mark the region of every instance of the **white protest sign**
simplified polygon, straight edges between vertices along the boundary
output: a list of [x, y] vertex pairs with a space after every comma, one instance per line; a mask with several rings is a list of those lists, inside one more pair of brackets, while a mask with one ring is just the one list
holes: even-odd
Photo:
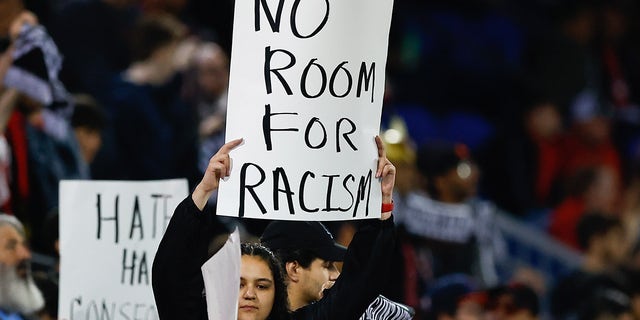
[[187, 180], [170, 180], [136, 182], [118, 181], [61, 181], [60, 186], [60, 276], [59, 319], [74, 320], [107, 319], [117, 320], [136, 319], [145, 320], [158, 319], [151, 284], [151, 269], [154, 256], [170, 218], [178, 204], [188, 195]]
[[241, 256], [240, 241], [238, 229], [236, 229], [229, 237], [224, 246], [201, 267], [205, 286], [208, 315], [209, 320], [228, 319], [237, 319], [238, 315], [238, 301], [240, 281]]
[[385, 82], [385, 68], [393, 0], [351, 0], [345, 1], [323, 0], [240, 0], [235, 2], [234, 30], [226, 134], [227, 139], [244, 138], [245, 143], [230, 153], [233, 163], [231, 176], [221, 184], [217, 211], [219, 215], [290, 220], [342, 220], [380, 217], [381, 201], [380, 182], [375, 178], [377, 154], [374, 136], [378, 135]]

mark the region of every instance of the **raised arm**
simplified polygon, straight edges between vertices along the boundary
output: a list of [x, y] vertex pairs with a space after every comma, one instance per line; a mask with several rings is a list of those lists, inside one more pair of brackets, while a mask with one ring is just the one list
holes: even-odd
[[206, 319], [206, 302], [203, 295], [204, 283], [201, 273], [201, 266], [209, 257], [210, 244], [216, 237], [225, 235], [228, 231], [212, 212], [203, 212], [210, 195], [218, 188], [219, 179], [229, 174], [230, 166], [229, 151], [240, 144], [242, 140], [234, 140], [224, 145], [211, 159], [208, 167], [201, 181], [190, 196], [183, 200], [176, 209], [164, 234], [154, 259], [152, 273], [152, 282], [154, 294], [160, 319]]

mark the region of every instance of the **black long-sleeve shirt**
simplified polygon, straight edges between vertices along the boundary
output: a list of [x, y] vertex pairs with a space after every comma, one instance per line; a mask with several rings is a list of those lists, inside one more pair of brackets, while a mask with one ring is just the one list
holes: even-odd
[[[206, 302], [204, 295], [204, 281], [201, 274], [201, 267], [209, 257], [208, 251], [209, 245], [213, 238], [229, 232], [211, 212], [200, 212], [189, 195], [176, 209], [156, 254], [153, 265], [153, 290], [160, 318], [164, 320], [174, 319], [199, 320], [207, 319]], [[345, 257], [342, 274], [333, 286], [320, 301], [301, 308], [291, 313], [291, 319], [320, 320], [357, 320], [380, 293], [386, 282], [392, 263], [392, 255], [395, 245], [395, 230], [392, 218], [384, 221], [376, 220], [362, 221], [359, 229], [354, 237]]]

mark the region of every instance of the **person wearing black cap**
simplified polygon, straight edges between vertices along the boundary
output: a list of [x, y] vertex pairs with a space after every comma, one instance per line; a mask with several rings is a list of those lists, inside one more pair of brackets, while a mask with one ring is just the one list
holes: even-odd
[[305, 305], [321, 299], [323, 295], [323, 291], [333, 285], [339, 274], [334, 262], [343, 260], [346, 252], [346, 247], [337, 244], [328, 230], [319, 222], [274, 221], [267, 226], [261, 238], [261, 243], [271, 249], [284, 265], [283, 273], [286, 278], [290, 310], [296, 310]]
[[[383, 277], [376, 277], [374, 284], [361, 280], [367, 274], [386, 269], [384, 261], [391, 259], [392, 251], [388, 245], [374, 242], [374, 247], [369, 249], [362, 246], [370, 246], [371, 240], [362, 240], [375, 234], [380, 227], [375, 224], [362, 224], [360, 230], [354, 237], [356, 245], [350, 247], [352, 251], [362, 253], [358, 255], [347, 255], [348, 249], [336, 242], [328, 229], [321, 222], [283, 221], [274, 221], [268, 225], [260, 239], [261, 243], [274, 251], [282, 263], [283, 271], [287, 288], [290, 309], [299, 314], [301, 319], [320, 319], [325, 316], [318, 310], [331, 308], [342, 300], [339, 296], [348, 297], [349, 303], [342, 306], [352, 305], [353, 312], [334, 310], [329, 319], [354, 319], [359, 314], [358, 309], [368, 306], [359, 319], [365, 320], [374, 319], [412, 319], [413, 309], [392, 301], [383, 296], [375, 297], [384, 283]], [[343, 268], [345, 274], [341, 275], [334, 263], [346, 260], [359, 268]], [[366, 260], [371, 256], [371, 252], [380, 250], [377, 260]], [[321, 301], [309, 308], [302, 307]], [[338, 276], [345, 280], [338, 281]], [[369, 254], [361, 254], [370, 250]]]
[[[382, 194], [383, 200], [383, 214], [382, 221], [368, 220], [360, 222], [360, 227], [353, 239], [349, 248], [339, 245], [325, 226], [321, 222], [299, 221], [274, 221], [267, 226], [260, 239], [261, 243], [272, 250], [281, 261], [288, 294], [289, 306], [294, 319], [411, 319], [411, 313], [408, 308], [393, 302], [379, 295], [386, 282], [387, 275], [390, 271], [392, 256], [395, 245], [395, 230], [388, 207], [392, 200], [393, 184], [389, 185], [390, 179], [386, 184], [383, 180]], [[334, 263], [344, 261], [342, 276]], [[381, 150], [381, 156], [386, 164], [391, 166]], [[379, 150], [383, 149], [382, 142], [376, 138]]]
[[[328, 310], [329, 319], [355, 319], [361, 314], [360, 319], [411, 319], [413, 311], [382, 296], [378, 296], [385, 281], [383, 270], [388, 269], [386, 261], [391, 259], [392, 249], [389, 243], [380, 243], [373, 237], [382, 232], [388, 233], [392, 230], [384, 223], [363, 223], [359, 231], [354, 237], [350, 250], [361, 254], [348, 254], [348, 249], [335, 241], [332, 235], [321, 222], [284, 221], [274, 221], [268, 225], [260, 239], [262, 244], [274, 251], [282, 263], [287, 290], [290, 308], [301, 319], [322, 319], [326, 317], [323, 309]], [[341, 277], [335, 262], [349, 261], [343, 269], [344, 273]], [[379, 275], [372, 279], [367, 275], [373, 272]], [[378, 252], [375, 259], [370, 255], [374, 251]], [[342, 308], [335, 308], [339, 303]], [[303, 306], [314, 306], [307, 308]]]

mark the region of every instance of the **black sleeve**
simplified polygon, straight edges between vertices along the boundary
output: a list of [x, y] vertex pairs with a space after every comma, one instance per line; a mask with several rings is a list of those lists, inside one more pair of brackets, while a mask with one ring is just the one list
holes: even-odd
[[382, 291], [385, 286], [391, 268], [396, 239], [396, 234], [393, 219], [382, 220], [370, 220], [362, 224], [353, 239], [346, 254], [342, 272], [332, 289], [328, 291], [320, 301], [296, 310], [293, 314], [293, 319], [334, 320], [353, 320], [359, 318]]
[[179, 204], [172, 217], [154, 258], [152, 270], [152, 283], [154, 295], [160, 319], [192, 319], [196, 320], [207, 319], [206, 301], [204, 295], [204, 283], [201, 272], [201, 267], [208, 258], [208, 248], [212, 238], [229, 232], [212, 212], [198, 210], [190, 195]]

